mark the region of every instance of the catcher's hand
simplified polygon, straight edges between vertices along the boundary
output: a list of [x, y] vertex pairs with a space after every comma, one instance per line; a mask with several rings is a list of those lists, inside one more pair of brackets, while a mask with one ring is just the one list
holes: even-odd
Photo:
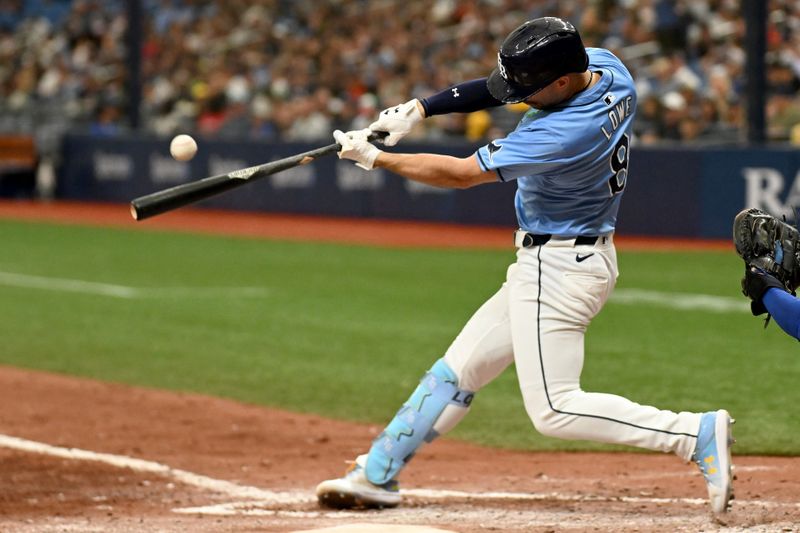
[[745, 265], [745, 274], [741, 281], [742, 289], [742, 293], [751, 299], [751, 313], [756, 316], [768, 312], [762, 301], [764, 295], [769, 288], [777, 288], [786, 292], [786, 287], [774, 276], [755, 266]]
[[[800, 232], [794, 227], [758, 209], [750, 208], [742, 211], [735, 217], [733, 228], [733, 239], [737, 253], [744, 261], [748, 268], [753, 267], [778, 280], [785, 290], [793, 293], [800, 283]], [[754, 297], [746, 292], [748, 296]]]

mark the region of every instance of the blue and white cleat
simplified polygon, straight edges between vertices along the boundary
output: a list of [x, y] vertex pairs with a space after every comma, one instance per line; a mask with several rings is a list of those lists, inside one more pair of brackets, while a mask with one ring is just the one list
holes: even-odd
[[366, 479], [365, 468], [367, 455], [360, 455], [348, 470], [344, 477], [324, 481], [317, 486], [316, 493], [320, 505], [336, 509], [371, 508], [383, 508], [396, 507], [400, 502], [399, 484], [396, 480], [392, 480], [382, 485], [375, 485]]
[[719, 410], [715, 412], [709, 412], [702, 415], [695, 452], [692, 457], [693, 461], [697, 463], [706, 481], [711, 507], [714, 514], [726, 513], [733, 498], [733, 468], [731, 457], [730, 447], [734, 442], [730, 426], [735, 422], [726, 410]]

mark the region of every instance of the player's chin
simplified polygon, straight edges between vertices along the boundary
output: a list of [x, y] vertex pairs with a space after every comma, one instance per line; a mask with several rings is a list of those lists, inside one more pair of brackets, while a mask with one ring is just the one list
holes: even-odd
[[533, 108], [539, 110], [545, 110], [558, 104], [554, 102], [545, 101], [532, 97], [522, 102]]
[[551, 103], [533, 102], [526, 102], [529, 106], [535, 109], [540, 110], [546, 110], [555, 106], [556, 104]]

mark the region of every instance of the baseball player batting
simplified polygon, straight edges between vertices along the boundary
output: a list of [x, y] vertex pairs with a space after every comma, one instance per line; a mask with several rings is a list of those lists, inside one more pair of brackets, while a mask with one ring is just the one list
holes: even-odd
[[[703, 413], [674, 412], [637, 404], [620, 396], [582, 391], [580, 384], [586, 328], [611, 294], [618, 274], [613, 235], [620, 201], [627, 185], [632, 124], [637, 102], [634, 80], [618, 58], [606, 49], [586, 48], [573, 25], [558, 18], [547, 17], [528, 21], [509, 34], [500, 47], [497, 68], [485, 79], [465, 82], [432, 96], [384, 110], [368, 130], [333, 133], [342, 148], [338, 155], [368, 169], [382, 167], [412, 180], [439, 187], [464, 188], [497, 181], [516, 181], [515, 209], [520, 229], [514, 234], [517, 256], [499, 290], [476, 311], [442, 357], [425, 374], [415, 390], [364, 455], [359, 456], [344, 477], [323, 482], [316, 487], [320, 504], [336, 508], [397, 506], [401, 502], [397, 477], [423, 444], [453, 429], [463, 419], [480, 390], [514, 362], [526, 410], [537, 431], [548, 436], [634, 446], [678, 455], [682, 460], [695, 460], [704, 475], [713, 512], [725, 513], [732, 498], [731, 418], [726, 410]], [[464, 112], [520, 101], [531, 106], [514, 131], [481, 147], [466, 159], [432, 154], [385, 153], [365, 140], [370, 131], [388, 131], [385, 145], [393, 145], [424, 117], [453, 112]]]

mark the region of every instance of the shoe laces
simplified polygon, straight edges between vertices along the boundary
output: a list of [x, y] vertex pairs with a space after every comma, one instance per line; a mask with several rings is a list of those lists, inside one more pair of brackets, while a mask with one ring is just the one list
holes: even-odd
[[348, 464], [344, 477], [349, 477], [363, 469], [355, 460], [349, 460], [345, 462]]

